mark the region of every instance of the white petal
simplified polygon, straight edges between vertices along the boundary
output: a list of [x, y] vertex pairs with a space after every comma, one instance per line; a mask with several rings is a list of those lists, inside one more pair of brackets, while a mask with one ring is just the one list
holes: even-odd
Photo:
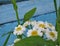
[[15, 43], [21, 40], [22, 39], [15, 39], [14, 42]]
[[41, 32], [38, 33], [39, 36], [43, 36], [43, 33]]

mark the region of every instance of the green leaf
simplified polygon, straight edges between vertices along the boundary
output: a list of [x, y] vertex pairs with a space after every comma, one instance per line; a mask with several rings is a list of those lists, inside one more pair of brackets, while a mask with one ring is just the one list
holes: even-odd
[[54, 0], [54, 4], [56, 12], [56, 18], [57, 16], [56, 23], [56, 31], [58, 31], [58, 37], [57, 42], [59, 43], [56, 43], [60, 45], [60, 6], [58, 10], [57, 9], [57, 4], [56, 0]]
[[57, 18], [60, 24], [60, 6], [57, 11]]
[[58, 32], [58, 44], [60, 44], [60, 23], [57, 22], [56, 25], [56, 29]]
[[56, 29], [58, 32], [58, 43], [60, 46], [60, 6], [57, 12], [57, 16], [56, 25]]
[[54, 4], [56, 12], [56, 16], [57, 14], [57, 4], [56, 0], [54, 0]]
[[24, 17], [24, 22], [29, 20], [34, 14], [36, 10], [36, 8], [34, 8], [32, 9], [25, 14]]
[[49, 41], [47, 41], [38, 36], [34, 36], [36, 37], [31, 37], [23, 39], [15, 43], [14, 46], [45, 46], [43, 45], [51, 46], [55, 46], [56, 45], [55, 42]]
[[16, 13], [16, 18], [19, 26], [20, 22], [18, 14], [18, 8], [16, 2], [16, 0], [11, 0], [11, 1], [13, 5], [13, 7]]
[[12, 33], [9, 33], [3, 45], [4, 46], [6, 46], [11, 34]]

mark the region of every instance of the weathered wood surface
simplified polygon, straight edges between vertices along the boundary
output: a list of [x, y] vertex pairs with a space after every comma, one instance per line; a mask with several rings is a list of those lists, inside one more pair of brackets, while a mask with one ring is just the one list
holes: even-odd
[[[46, 13], [50, 12], [55, 11], [54, 7], [53, 0], [47, 0], [43, 1], [45, 0], [41, 1], [43, 0], [40, 0], [36, 1], [27, 1], [19, 2], [17, 3], [18, 7], [19, 17], [21, 20], [23, 18], [25, 13], [34, 7], [37, 7], [37, 11], [36, 11], [35, 15]], [[7, 22], [13, 21], [17, 19], [16, 18], [14, 10], [12, 6], [12, 4], [7, 4], [5, 5], [1, 5], [0, 8], [0, 24]], [[59, 0], [57, 0], [57, 1], [58, 1]], [[59, 3], [58, 2], [58, 4], [59, 4]]]

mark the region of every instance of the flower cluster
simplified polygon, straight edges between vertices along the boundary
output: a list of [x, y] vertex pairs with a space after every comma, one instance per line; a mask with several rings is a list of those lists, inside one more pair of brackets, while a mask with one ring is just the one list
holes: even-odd
[[39, 36], [47, 40], [49, 40], [56, 41], [57, 39], [57, 31], [56, 31], [54, 26], [50, 23], [41, 21], [26, 21], [23, 25], [19, 25], [16, 27], [15, 28], [14, 32], [12, 32], [16, 35], [20, 35], [24, 34], [25, 31], [27, 35], [26, 34], [27, 37], [34, 36]]

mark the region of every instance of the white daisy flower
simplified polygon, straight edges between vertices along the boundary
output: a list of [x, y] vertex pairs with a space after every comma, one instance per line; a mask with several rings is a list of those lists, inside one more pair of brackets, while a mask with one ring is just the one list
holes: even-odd
[[21, 40], [21, 39], [18, 38], [14, 40], [14, 44], [15, 43]]
[[55, 30], [55, 25], [54, 27], [51, 23], [45, 22], [46, 27], [52, 29], [50, 30]]
[[45, 28], [45, 23], [43, 21], [39, 21], [38, 23], [38, 27], [41, 28]]
[[22, 35], [24, 33], [25, 29], [25, 27], [24, 26], [18, 25], [18, 27], [15, 27], [15, 29], [13, 33], [15, 34], [13, 35]]
[[27, 21], [22, 25], [25, 27], [31, 24], [29, 23], [32, 21]]
[[27, 36], [28, 37], [33, 36], [37, 36], [38, 34], [37, 30], [31, 30], [33, 29], [29, 30], [28, 29]]
[[38, 35], [42, 37], [43, 35], [42, 29], [41, 31], [39, 28], [38, 33]]
[[35, 29], [30, 29], [32, 30], [28, 30], [27, 35], [27, 37], [34, 36], [42, 36], [43, 35], [41, 31], [40, 33], [40, 29], [39, 31]]
[[38, 22], [36, 21], [31, 21], [31, 25], [34, 26], [38, 24]]
[[39, 30], [37, 29], [39, 29], [37, 24], [36, 23], [33, 27], [33, 29]]
[[53, 40], [51, 41], [55, 41], [57, 38], [57, 32], [55, 31], [48, 31], [44, 34], [46, 34], [47, 38]]
[[50, 23], [48, 24], [51, 29], [54, 30], [55, 30], [55, 26], [54, 26]]
[[38, 23], [33, 27], [39, 30], [44, 30], [45, 28], [45, 23], [42, 21], [38, 21]]
[[45, 29], [44, 29], [41, 31], [45, 33], [49, 31], [51, 31], [47, 28]]

